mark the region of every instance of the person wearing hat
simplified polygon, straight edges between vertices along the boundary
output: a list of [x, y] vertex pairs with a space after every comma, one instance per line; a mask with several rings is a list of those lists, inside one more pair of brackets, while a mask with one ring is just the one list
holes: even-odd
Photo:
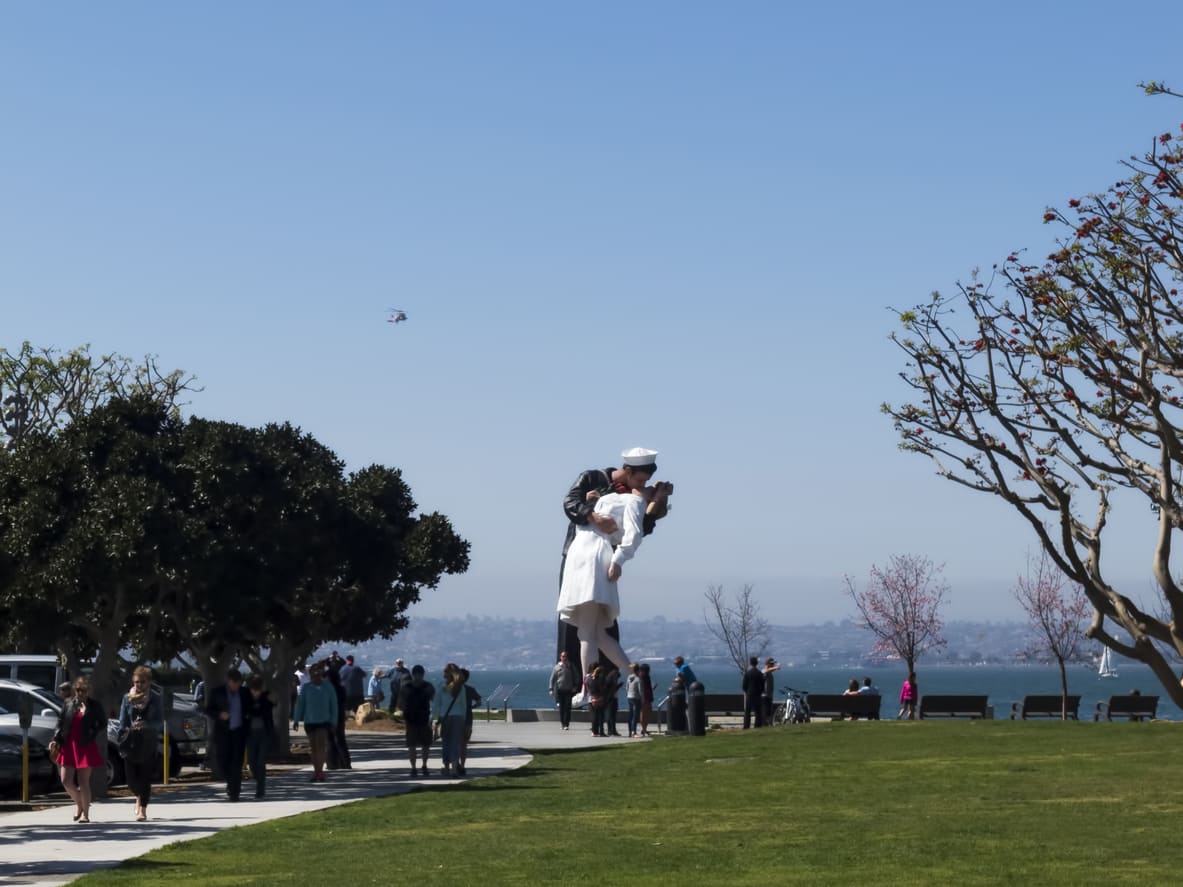
[[[624, 478], [628, 469], [650, 465], [656, 471], [656, 451], [638, 447], [627, 450], [622, 454], [622, 464], [620, 468], [590, 469], [582, 472], [569, 489], [564, 500], [564, 511], [569, 521], [566, 537], [563, 548], [560, 572], [560, 588], [566, 567], [568, 552], [580, 528], [591, 525], [609, 537], [619, 530], [616, 521], [610, 514], [596, 513], [596, 502], [602, 494], [624, 488]], [[560, 617], [558, 623], [556, 659], [564, 651], [577, 674], [584, 675], [595, 663], [583, 662], [578, 628]], [[645, 511], [642, 521], [642, 536], [652, 533], [657, 521], [665, 516], [668, 510], [668, 499], [673, 491], [673, 484], [660, 482], [655, 485], [652, 499]], [[606, 632], [613, 640], [619, 641], [619, 626], [614, 621]]]
[[[620, 609], [617, 581], [622, 573], [622, 565], [634, 556], [643, 539], [645, 518], [655, 501], [656, 489], [647, 485], [656, 470], [655, 451], [638, 448], [625, 452], [623, 467], [610, 476], [610, 489], [594, 490], [585, 496], [585, 504], [591, 505], [585, 524], [576, 526], [574, 536], [566, 551], [557, 609], [561, 620], [575, 627], [579, 633], [580, 659], [584, 669], [598, 665], [602, 651], [613, 664], [623, 671], [629, 667], [629, 661], [618, 640], [607, 632], [615, 622]], [[607, 524], [595, 518], [610, 516], [613, 530], [605, 531]]]

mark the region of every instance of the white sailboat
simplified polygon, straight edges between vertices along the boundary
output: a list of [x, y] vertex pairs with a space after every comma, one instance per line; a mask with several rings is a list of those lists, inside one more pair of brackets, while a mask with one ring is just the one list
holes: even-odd
[[1106, 647], [1103, 650], [1099, 666], [1098, 676], [1101, 678], [1118, 678], [1118, 673], [1112, 661], [1110, 648]]

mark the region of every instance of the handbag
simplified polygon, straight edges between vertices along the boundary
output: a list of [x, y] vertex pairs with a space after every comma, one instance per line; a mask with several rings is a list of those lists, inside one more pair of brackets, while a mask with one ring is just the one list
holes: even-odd
[[123, 727], [118, 733], [116, 743], [120, 755], [124, 761], [139, 764], [145, 763], [150, 760], [155, 753], [155, 736], [153, 731], [145, 727], [137, 730], [130, 727]]

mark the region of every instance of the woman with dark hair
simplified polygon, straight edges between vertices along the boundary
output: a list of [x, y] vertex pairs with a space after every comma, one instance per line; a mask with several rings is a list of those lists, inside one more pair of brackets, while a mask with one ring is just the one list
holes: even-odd
[[140, 734], [134, 744], [128, 747], [128, 752], [122, 755], [128, 787], [136, 798], [134, 817], [136, 821], [145, 821], [147, 807], [150, 800], [151, 786], [157, 754], [156, 749], [158, 738], [163, 729], [163, 713], [160, 698], [151, 694], [152, 670], [145, 666], [139, 666], [133, 671], [132, 688], [122, 697], [119, 715], [120, 736], [125, 730]]
[[57, 728], [48, 748], [51, 757], [59, 763], [61, 783], [76, 806], [74, 821], [88, 823], [91, 803], [90, 769], [105, 766], [96, 739], [105, 730], [107, 721], [102, 703], [89, 697], [89, 679], [80, 676], [74, 683], [74, 695], [65, 704], [60, 714]]

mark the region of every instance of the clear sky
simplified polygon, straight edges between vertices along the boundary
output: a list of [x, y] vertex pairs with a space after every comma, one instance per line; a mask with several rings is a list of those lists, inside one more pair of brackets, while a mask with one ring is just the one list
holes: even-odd
[[[622, 622], [630, 615], [699, 618], [706, 586], [754, 584], [767, 617], [791, 624], [849, 616], [841, 580], [906, 551], [946, 564], [952, 618], [1019, 618], [1009, 593], [1032, 538], [1003, 505], [936, 479], [927, 460], [900, 452], [880, 403], [904, 401], [891, 307], [907, 307], [1026, 246], [1041, 257], [1052, 241], [1042, 211], [1120, 178], [1119, 162], [1183, 119], [1183, 103], [1143, 96], [1135, 84], [1152, 78], [1183, 87], [1178, 49], [1183, 7], [1160, 3], [1147, 18], [1108, 2], [944, 2], [904, 3], [163, 3], [0, 4], [0, 346], [32, 343], [146, 355], [200, 377], [191, 413], [250, 424], [289, 420], [333, 448], [353, 469], [375, 462], [401, 467], [422, 509], [444, 511], [472, 545], [472, 570], [429, 593], [414, 614], [548, 615], [556, 602], [564, 491], [582, 468], [614, 464], [626, 446], [659, 449], [660, 477], [676, 482], [673, 512], [624, 571]], [[1148, 584], [1151, 514], [1135, 502], [1110, 552], [1135, 594]], [[385, 323], [391, 305], [409, 313], [406, 324]]]

